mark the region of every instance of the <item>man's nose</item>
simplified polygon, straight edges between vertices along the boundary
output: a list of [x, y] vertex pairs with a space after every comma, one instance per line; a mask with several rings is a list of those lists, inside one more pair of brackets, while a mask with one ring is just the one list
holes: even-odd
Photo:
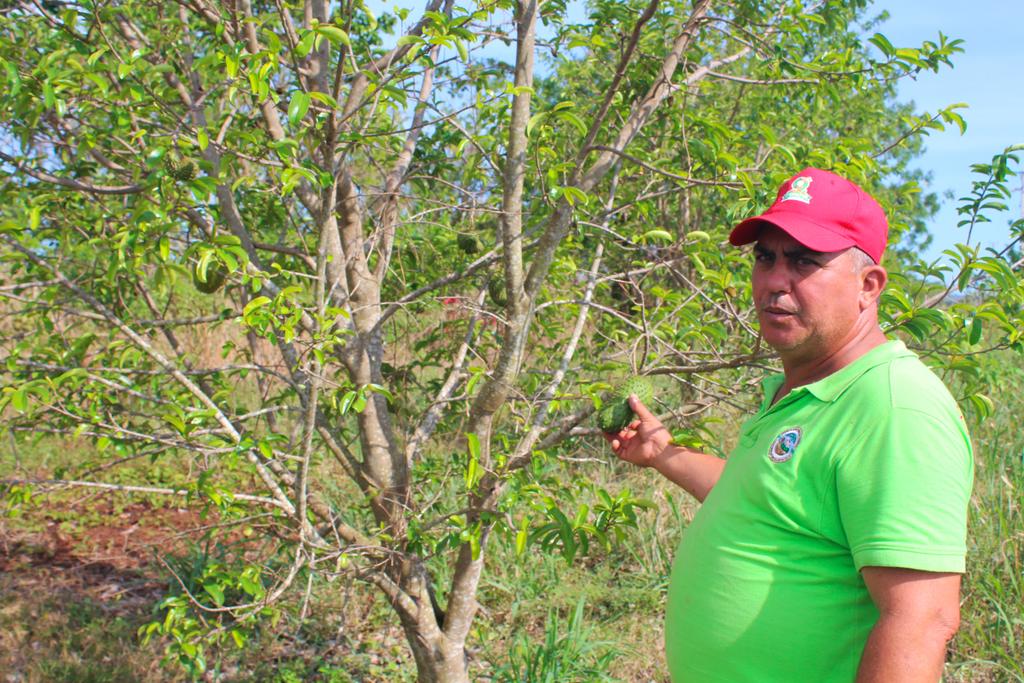
[[764, 290], [771, 293], [786, 292], [790, 290], [792, 282], [792, 273], [785, 262], [777, 261], [765, 267], [762, 272], [762, 285]]

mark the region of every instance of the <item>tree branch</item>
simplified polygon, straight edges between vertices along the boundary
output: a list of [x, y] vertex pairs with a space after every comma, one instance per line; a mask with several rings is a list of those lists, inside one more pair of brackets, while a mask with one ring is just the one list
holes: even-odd
[[[112, 491], [135, 493], [186, 496], [195, 494], [195, 490], [185, 489], [174, 489], [158, 487], [114, 484], [98, 482], [55, 479], [2, 479], [0, 484], [5, 486], [18, 485], [27, 485], [51, 487], [74, 487], [93, 488]], [[236, 500], [257, 503], [284, 509], [280, 501], [270, 498], [237, 493], [230, 493], [231, 497]]]
[[121, 186], [106, 186], [94, 185], [76, 180], [54, 176], [44, 171], [32, 168], [3, 152], [0, 152], [0, 159], [13, 165], [17, 171], [24, 173], [38, 180], [74, 190], [99, 195], [110, 195], [119, 196], [137, 194], [146, 190], [148, 186], [140, 184]]

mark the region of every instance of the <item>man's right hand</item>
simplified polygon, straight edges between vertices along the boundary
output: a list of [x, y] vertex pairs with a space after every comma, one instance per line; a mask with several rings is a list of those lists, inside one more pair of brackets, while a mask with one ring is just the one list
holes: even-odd
[[604, 438], [609, 442], [614, 453], [622, 460], [644, 467], [654, 466], [656, 460], [671, 443], [671, 435], [667, 429], [641, 402], [635, 394], [629, 397], [629, 403], [637, 418], [617, 434], [603, 434]]

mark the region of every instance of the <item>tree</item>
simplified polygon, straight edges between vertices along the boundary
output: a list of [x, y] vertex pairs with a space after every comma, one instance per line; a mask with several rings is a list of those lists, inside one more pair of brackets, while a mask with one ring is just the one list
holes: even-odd
[[[595, 0], [578, 20], [562, 1], [430, 2], [418, 16], [402, 9], [376, 17], [365, 2], [181, 0], [170, 5], [135, 2], [8, 3], [2, 11], [0, 154], [5, 313], [4, 428], [20, 438], [59, 433], [92, 442], [96, 458], [44, 482], [12, 474], [4, 482], [12, 501], [58, 485], [99, 486], [198, 498], [230, 522], [264, 512], [266, 542], [244, 555], [208, 565], [169, 595], [146, 635], [166, 635], [170, 653], [196, 672], [205, 665], [204, 642], [244, 635], [304, 578], [320, 574], [368, 582], [385, 594], [404, 630], [422, 681], [468, 681], [467, 645], [489, 542], [500, 541], [575, 556], [622, 539], [644, 502], [623, 491], [589, 490], [540, 473], [550, 453], [593, 445], [590, 417], [611, 383], [638, 372], [681, 390], [682, 404], [670, 407], [678, 439], [700, 444], [702, 420], [772, 361], [760, 344], [747, 294], [748, 257], [721, 246], [729, 225], [766, 203], [779, 181], [806, 163], [837, 169], [865, 185], [883, 200], [903, 248], [893, 257], [894, 285], [885, 298], [889, 329], [906, 333], [941, 368], [976, 371], [984, 324], [992, 346], [1020, 348], [1019, 284], [1007, 256], [960, 247], [954, 272], [918, 262], [912, 248], [934, 206], [907, 167], [927, 129], [962, 123], [954, 105], [929, 116], [893, 102], [894, 83], [905, 75], [948, 65], [959, 44], [942, 36], [917, 48], [895, 48], [866, 21], [867, 3], [832, 0], [823, 3]], [[147, 457], [179, 471], [181, 484], [168, 487], [114, 484], [117, 467]], [[1016, 158], [998, 156], [966, 208], [972, 226], [991, 209]], [[983, 411], [990, 401], [968, 382], [963, 397]]]

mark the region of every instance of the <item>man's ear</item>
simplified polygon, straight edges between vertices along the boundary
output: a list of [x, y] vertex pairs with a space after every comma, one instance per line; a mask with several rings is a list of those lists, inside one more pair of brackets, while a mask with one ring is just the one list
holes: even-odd
[[860, 274], [862, 283], [861, 288], [861, 302], [862, 308], [875, 305], [880, 297], [884, 289], [887, 282], [887, 272], [884, 267], [877, 265], [873, 265], [863, 269]]

